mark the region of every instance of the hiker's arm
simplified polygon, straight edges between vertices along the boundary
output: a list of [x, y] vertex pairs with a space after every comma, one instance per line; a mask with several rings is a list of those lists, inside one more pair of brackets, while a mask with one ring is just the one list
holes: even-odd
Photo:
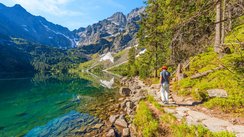
[[161, 74], [160, 77], [159, 82], [161, 85], [162, 78]]

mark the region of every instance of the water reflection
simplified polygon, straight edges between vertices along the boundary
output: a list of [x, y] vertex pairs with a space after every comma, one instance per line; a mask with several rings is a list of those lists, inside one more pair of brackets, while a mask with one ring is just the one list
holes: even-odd
[[110, 99], [118, 98], [117, 91], [112, 88], [117, 87], [116, 80], [117, 79], [112, 76], [100, 74], [93, 75], [89, 74], [82, 74], [83, 77], [78, 76], [64, 75], [60, 75], [56, 76], [48, 74], [40, 73], [31, 78], [23, 80], [15, 79], [4, 81], [0, 81], [1, 92], [0, 93], [1, 100], [0, 101], [0, 115], [1, 113], [0, 122], [0, 136], [22, 136], [30, 130], [35, 127], [39, 126], [44, 125], [49, 121], [73, 110], [76, 110], [77, 112], [88, 113], [92, 115], [95, 115], [99, 113], [104, 113], [102, 111], [107, 111], [104, 109], [98, 112], [96, 111], [101, 108], [96, 106], [107, 104]]

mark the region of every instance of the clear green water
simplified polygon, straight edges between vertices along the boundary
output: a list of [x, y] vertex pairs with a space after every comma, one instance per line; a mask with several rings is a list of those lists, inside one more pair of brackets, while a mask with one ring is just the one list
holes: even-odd
[[92, 103], [98, 96], [100, 97], [106, 94], [106, 98], [108, 93], [112, 96], [114, 91], [109, 90], [99, 85], [100, 84], [95, 85], [90, 81], [78, 78], [60, 78], [63, 80], [52, 79], [54, 78], [49, 79], [45, 78], [46, 79], [40, 81], [36, 80], [38, 78], [32, 78], [13, 80], [0, 80], [0, 136], [3, 137], [18, 136], [22, 136], [34, 127], [46, 124], [49, 121], [59, 116], [67, 113], [73, 110], [82, 111], [86, 112], [87, 104]]

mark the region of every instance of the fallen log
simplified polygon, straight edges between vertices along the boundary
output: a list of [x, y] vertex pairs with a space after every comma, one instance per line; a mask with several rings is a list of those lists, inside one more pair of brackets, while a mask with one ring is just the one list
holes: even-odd
[[202, 77], [208, 75], [208, 74], [213, 72], [217, 70], [219, 70], [225, 67], [221, 66], [216, 68], [200, 73], [198, 73], [190, 77], [192, 79], [194, 79]]

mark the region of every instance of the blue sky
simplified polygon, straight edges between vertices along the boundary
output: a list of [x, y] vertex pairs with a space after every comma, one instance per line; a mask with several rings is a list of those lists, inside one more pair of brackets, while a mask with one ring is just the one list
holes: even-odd
[[100, 20], [104, 19], [110, 16], [114, 13], [120, 11], [126, 14], [130, 12], [133, 9], [139, 7], [144, 6], [143, 1], [145, 0], [0, 0], [0, 4], [1, 2], [7, 6], [12, 6], [16, 4], [19, 4], [26, 9], [26, 10], [34, 15], [40, 15], [44, 17], [48, 20], [56, 24], [59, 24], [63, 26], [67, 27], [71, 30], [76, 29], [80, 27], [85, 27], [88, 25], [95, 23]]

